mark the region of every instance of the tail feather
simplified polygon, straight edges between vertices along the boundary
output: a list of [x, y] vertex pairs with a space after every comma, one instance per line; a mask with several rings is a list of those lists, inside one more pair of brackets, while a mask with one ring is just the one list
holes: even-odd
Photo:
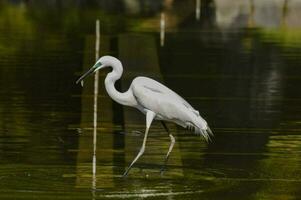
[[206, 141], [207, 143], [208, 141], [208, 143], [212, 141], [211, 138], [213, 136], [213, 132], [211, 130], [209, 126], [207, 126], [206, 129], [201, 129], [201, 128], [197, 131], [195, 132], [203, 136]]
[[207, 132], [208, 132], [210, 136], [214, 136], [212, 131], [210, 127], [207, 125]]
[[189, 122], [185, 122], [187, 123], [183, 126], [186, 128], [191, 131], [194, 131], [195, 134], [199, 134], [199, 135], [204, 137], [204, 138], [208, 143], [212, 141], [211, 138], [212, 136], [213, 138], [213, 133], [212, 131], [205, 120], [200, 117], [199, 117], [195, 123]]

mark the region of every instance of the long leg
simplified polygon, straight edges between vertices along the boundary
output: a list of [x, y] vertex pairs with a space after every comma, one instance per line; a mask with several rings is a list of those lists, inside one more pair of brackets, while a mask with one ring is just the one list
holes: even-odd
[[171, 141], [168, 152], [167, 153], [165, 158], [163, 167], [161, 169], [161, 175], [165, 169], [165, 167], [167, 163], [169, 156], [172, 150], [175, 143], [175, 139], [174, 137], [170, 132], [164, 121], [161, 121], [161, 122], [163, 126], [167, 132], [169, 136]]
[[146, 128], [144, 137], [142, 146], [141, 147], [139, 152], [135, 158], [127, 169], [123, 175], [125, 178], [129, 172], [131, 168], [134, 164], [141, 156], [144, 153], [145, 147], [146, 142], [149, 129], [152, 122], [156, 114], [155, 113], [151, 111], [147, 111], [146, 116]]

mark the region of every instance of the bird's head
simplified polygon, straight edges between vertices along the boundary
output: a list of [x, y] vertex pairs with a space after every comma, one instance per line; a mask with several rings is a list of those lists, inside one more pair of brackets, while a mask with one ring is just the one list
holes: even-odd
[[105, 67], [114, 66], [117, 64], [115, 63], [120, 63], [120, 61], [114, 57], [110, 56], [102, 56], [94, 65], [93, 67], [92, 67], [85, 73], [76, 81], [77, 85], [79, 82], [83, 83], [83, 80], [88, 76], [92, 74], [98, 70], [105, 68]]

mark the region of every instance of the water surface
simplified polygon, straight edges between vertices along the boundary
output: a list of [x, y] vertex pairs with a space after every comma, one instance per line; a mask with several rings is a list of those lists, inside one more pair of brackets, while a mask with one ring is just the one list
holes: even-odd
[[[119, 199], [255, 199], [298, 199], [301, 194], [300, 146], [301, 142], [301, 94], [298, 89], [301, 85], [300, 66], [301, 25], [299, 19], [301, 2], [296, 0], [264, 1], [255, 0], [249, 1], [202, 0], [200, 4], [193, 0], [181, 1], [127, 1], [72, 1], [5, 1], [0, 1], [0, 199]], [[118, 57], [124, 65], [124, 75], [115, 87], [125, 92], [133, 78], [139, 75], [151, 77], [164, 83], [189, 101], [209, 123], [215, 135], [212, 142], [207, 143], [199, 137], [173, 124], [167, 124], [176, 137], [176, 144], [165, 173], [161, 177], [160, 172], [170, 139], [159, 122], [153, 123], [145, 154], [136, 164], [126, 179], [122, 179], [121, 175], [136, 155], [142, 143], [146, 117], [134, 109], [121, 106], [111, 100], [104, 89], [103, 81], [107, 71], [101, 72], [98, 110], [97, 171], [96, 179], [92, 178], [93, 126], [93, 77], [86, 81], [84, 89], [74, 83], [80, 74], [93, 65], [95, 58], [95, 19], [100, 19], [101, 29], [100, 55], [108, 54]]]

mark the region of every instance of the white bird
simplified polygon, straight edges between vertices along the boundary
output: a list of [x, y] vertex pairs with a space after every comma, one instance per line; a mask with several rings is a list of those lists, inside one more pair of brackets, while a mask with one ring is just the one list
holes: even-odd
[[100, 69], [107, 67], [112, 67], [112, 71], [108, 73], [105, 79], [105, 88], [111, 98], [115, 101], [120, 104], [137, 108], [139, 110], [146, 115], [146, 130], [141, 148], [138, 154], [129, 166], [123, 175], [126, 176], [131, 168], [144, 152], [149, 129], [153, 120], [160, 120], [168, 133], [171, 141], [167, 154], [165, 157], [165, 165], [167, 161], [175, 143], [175, 139], [168, 129], [164, 122], [165, 121], [173, 122], [198, 134], [203, 136], [207, 142], [213, 134], [205, 120], [200, 115], [198, 111], [193, 108], [190, 104], [177, 94], [162, 84], [152, 79], [145, 77], [136, 77], [132, 82], [129, 89], [123, 93], [117, 91], [114, 85], [117, 80], [121, 78], [123, 71], [123, 67], [121, 63], [117, 58], [110, 56], [103, 56], [97, 61], [95, 65], [78, 79], [76, 83], [82, 82], [85, 77]]

